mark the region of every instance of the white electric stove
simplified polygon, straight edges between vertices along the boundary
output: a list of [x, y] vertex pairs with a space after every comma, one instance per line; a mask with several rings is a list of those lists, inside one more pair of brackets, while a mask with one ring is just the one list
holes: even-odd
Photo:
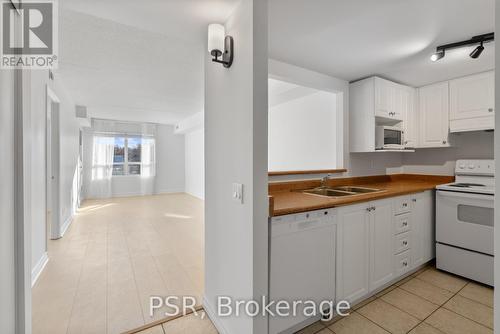
[[454, 183], [437, 186], [436, 203], [436, 264], [437, 268], [493, 286], [493, 261], [494, 197], [495, 189], [494, 185], [495, 177], [494, 160], [458, 160], [456, 164], [455, 173], [456, 178]]

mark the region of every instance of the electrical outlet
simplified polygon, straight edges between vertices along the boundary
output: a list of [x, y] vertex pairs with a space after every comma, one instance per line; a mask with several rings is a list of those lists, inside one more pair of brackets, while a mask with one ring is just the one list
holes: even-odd
[[243, 203], [243, 184], [235, 183], [233, 183], [232, 188], [232, 194], [233, 200], [240, 202], [242, 205]]

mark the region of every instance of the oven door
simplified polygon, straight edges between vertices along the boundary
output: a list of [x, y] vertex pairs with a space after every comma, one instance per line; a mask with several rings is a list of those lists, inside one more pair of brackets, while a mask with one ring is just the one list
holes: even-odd
[[494, 241], [493, 242], [494, 210], [494, 195], [488, 195], [438, 190], [436, 197], [436, 238], [437, 242], [491, 255], [493, 255]]

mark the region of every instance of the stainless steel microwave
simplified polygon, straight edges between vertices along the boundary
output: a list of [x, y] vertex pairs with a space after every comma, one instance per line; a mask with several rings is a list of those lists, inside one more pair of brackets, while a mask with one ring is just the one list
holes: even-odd
[[386, 149], [401, 149], [401, 150], [405, 149], [404, 144], [404, 133], [402, 129], [397, 127], [389, 126], [376, 126], [376, 130], [375, 132], [376, 138], [375, 145], [375, 149], [379, 150]]

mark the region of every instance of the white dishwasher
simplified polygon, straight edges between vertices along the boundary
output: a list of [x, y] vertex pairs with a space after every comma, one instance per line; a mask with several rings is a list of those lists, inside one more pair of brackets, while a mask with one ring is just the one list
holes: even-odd
[[[275, 217], [271, 220], [270, 256], [270, 301], [287, 300], [290, 304], [294, 301], [306, 301], [310, 300], [316, 302], [318, 306], [320, 302], [326, 300], [335, 301], [335, 265], [336, 243], [336, 211], [332, 209]], [[297, 308], [299, 312], [294, 316], [285, 317], [269, 316], [269, 334], [286, 333], [292, 333], [316, 319], [309, 319], [303, 315], [303, 306]]]

